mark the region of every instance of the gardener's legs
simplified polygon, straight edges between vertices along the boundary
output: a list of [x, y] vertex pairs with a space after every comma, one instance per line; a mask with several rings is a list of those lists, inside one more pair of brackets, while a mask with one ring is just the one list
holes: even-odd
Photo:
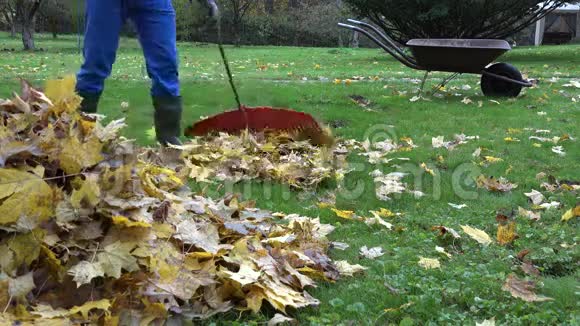
[[130, 16], [137, 28], [140, 42], [144, 52], [148, 73], [152, 81], [151, 94], [155, 111], [155, 126], [158, 141], [163, 145], [172, 144], [179, 144], [181, 113], [182, 109], [181, 104], [178, 73], [178, 59], [176, 43], [176, 33], [175, 12], [172, 6], [171, 0], [130, 0]]
[[118, 46], [119, 35], [124, 19], [124, 10], [123, 0], [87, 0], [86, 5], [86, 25], [83, 54], [84, 54], [84, 62], [80, 70], [77, 75], [77, 91], [83, 99], [81, 110], [85, 112], [92, 113], [96, 112], [99, 98], [104, 88], [105, 79], [110, 76], [111, 70], [116, 57], [116, 53]]

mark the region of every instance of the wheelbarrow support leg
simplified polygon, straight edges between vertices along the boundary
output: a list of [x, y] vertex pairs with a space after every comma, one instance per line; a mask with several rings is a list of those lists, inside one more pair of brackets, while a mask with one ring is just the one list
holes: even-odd
[[429, 73], [430, 73], [430, 71], [426, 71], [421, 83], [421, 85], [419, 91], [418, 96], [421, 96], [424, 88], [425, 83]]
[[454, 73], [449, 76], [445, 78], [442, 82], [432, 89], [432, 95], [436, 94], [442, 87], [446, 86], [449, 82], [458, 77], [461, 73]]

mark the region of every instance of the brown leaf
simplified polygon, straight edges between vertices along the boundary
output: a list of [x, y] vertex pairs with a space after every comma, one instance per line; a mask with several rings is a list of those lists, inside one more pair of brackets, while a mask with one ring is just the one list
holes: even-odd
[[446, 234], [450, 234], [452, 238], [457, 239], [461, 238], [458, 232], [450, 228], [443, 226], [433, 226], [431, 229], [435, 231], [436, 230], [440, 231], [439, 236], [445, 236]]
[[508, 192], [513, 189], [517, 188], [517, 185], [511, 183], [504, 178], [496, 179], [492, 177], [488, 178], [480, 174], [476, 181], [479, 188], [484, 188], [490, 191], [499, 192]]
[[536, 302], [549, 301], [554, 299], [547, 297], [543, 296], [539, 296], [534, 292], [536, 284], [532, 281], [527, 281], [518, 279], [514, 274], [510, 274], [502, 287], [503, 290], [510, 292], [513, 297], [521, 299], [528, 302]]
[[530, 253], [530, 250], [528, 249], [523, 249], [525, 250], [521, 250], [517, 255], [517, 258], [522, 261], [523, 261], [526, 256]]
[[540, 274], [539, 270], [531, 263], [526, 261], [527, 262], [523, 262], [520, 266], [522, 270], [525, 273], [532, 276], [539, 276]]

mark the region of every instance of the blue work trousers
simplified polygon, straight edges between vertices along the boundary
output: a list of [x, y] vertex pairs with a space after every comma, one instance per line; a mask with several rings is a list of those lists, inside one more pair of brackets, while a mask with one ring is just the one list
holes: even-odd
[[80, 93], [100, 95], [104, 88], [104, 80], [110, 76], [113, 64], [115, 62], [121, 28], [128, 18], [133, 21], [138, 33], [139, 39], [145, 58], [148, 75], [152, 79], [151, 95], [156, 97], [179, 96], [178, 59], [176, 44], [176, 33], [175, 12], [170, 0], [86, 0], [86, 27], [83, 53], [85, 61], [77, 75], [77, 91]]

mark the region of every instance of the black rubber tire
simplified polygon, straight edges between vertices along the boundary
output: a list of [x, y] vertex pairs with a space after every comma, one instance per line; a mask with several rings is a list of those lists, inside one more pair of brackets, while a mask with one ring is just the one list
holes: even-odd
[[[484, 95], [492, 97], [517, 97], [520, 93], [523, 86], [518, 84], [498, 79], [484, 74], [481, 79], [481, 88]], [[485, 69], [491, 73], [492, 73], [510, 78], [515, 80], [522, 81], [522, 75], [516, 67], [507, 63], [497, 63]]]

